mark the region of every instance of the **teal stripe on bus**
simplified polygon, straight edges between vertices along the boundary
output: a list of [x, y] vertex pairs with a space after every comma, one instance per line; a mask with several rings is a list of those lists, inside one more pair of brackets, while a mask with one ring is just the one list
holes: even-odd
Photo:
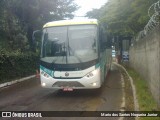
[[53, 71], [44, 67], [40, 65], [40, 69], [47, 73], [48, 75], [53, 76]]
[[99, 68], [100, 67], [100, 63], [98, 63], [95, 65], [95, 69]]

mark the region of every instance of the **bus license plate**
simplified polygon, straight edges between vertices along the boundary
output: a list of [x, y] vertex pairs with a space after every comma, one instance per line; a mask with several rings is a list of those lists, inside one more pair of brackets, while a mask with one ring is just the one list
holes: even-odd
[[73, 91], [73, 88], [63, 88], [63, 91]]

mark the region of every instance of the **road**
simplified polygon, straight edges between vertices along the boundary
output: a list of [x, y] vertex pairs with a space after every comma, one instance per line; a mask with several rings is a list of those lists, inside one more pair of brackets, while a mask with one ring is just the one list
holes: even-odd
[[[123, 92], [122, 94], [123, 88], [121, 82], [121, 75], [119, 71], [116, 66], [112, 65], [112, 69], [106, 79], [106, 81], [103, 86], [102, 89], [98, 90], [75, 90], [72, 92], [63, 92], [59, 90], [45, 89], [40, 86], [40, 82], [37, 78], [32, 79], [19, 83], [13, 85], [5, 88], [1, 88], [0, 91], [0, 111], [119, 111], [121, 107]], [[118, 117], [116, 118], [102, 118], [101, 116], [101, 119], [110, 119], [108, 120], [114, 119], [118, 119]], [[87, 120], [93, 118], [89, 117], [88, 116]], [[71, 118], [73, 119], [77, 119], [76, 116], [75, 118]], [[56, 118], [54, 119], [60, 119], [58, 118], [60, 117]], [[66, 119], [68, 118], [64, 118], [62, 119]], [[96, 118], [94, 119], [98, 119], [100, 118]], [[52, 118], [47, 118], [50, 119]]]

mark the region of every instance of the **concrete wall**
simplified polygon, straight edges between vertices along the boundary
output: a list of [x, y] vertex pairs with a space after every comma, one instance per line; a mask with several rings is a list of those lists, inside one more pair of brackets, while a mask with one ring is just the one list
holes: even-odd
[[129, 60], [130, 65], [146, 80], [153, 96], [157, 102], [160, 108], [160, 26], [159, 26], [152, 31], [145, 37], [134, 44], [134, 45], [130, 47], [129, 54], [130, 57]]

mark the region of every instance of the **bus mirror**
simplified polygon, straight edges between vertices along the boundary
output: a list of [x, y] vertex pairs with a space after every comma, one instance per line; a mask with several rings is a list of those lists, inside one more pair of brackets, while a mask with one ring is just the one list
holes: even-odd
[[44, 36], [44, 41], [47, 41], [48, 39], [48, 33], [45, 33]]
[[41, 30], [37, 30], [35, 31], [34, 31], [32, 35], [32, 40], [34, 44], [35, 42], [37, 37], [41, 35]]
[[34, 50], [36, 50], [36, 47], [40, 45], [37, 45], [37, 42], [40, 43], [40, 40], [42, 32], [41, 30], [37, 30], [33, 32], [32, 37], [32, 41]]

